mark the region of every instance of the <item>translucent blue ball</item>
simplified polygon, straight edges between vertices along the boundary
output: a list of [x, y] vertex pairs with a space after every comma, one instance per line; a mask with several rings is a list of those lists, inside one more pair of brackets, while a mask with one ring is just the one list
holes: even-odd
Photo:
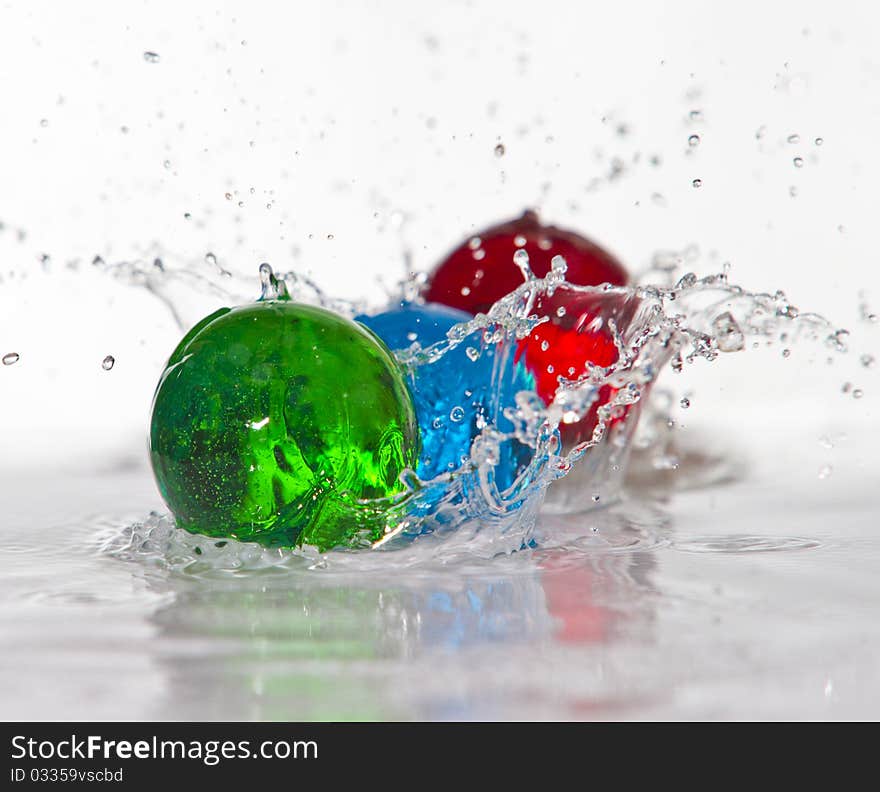
[[[513, 427], [503, 413], [504, 409], [515, 405], [515, 394], [521, 390], [533, 390], [533, 382], [524, 367], [514, 365], [512, 350], [503, 356], [497, 344], [484, 342], [482, 331], [475, 331], [436, 362], [419, 366], [410, 380], [422, 441], [422, 451], [417, 473], [424, 481], [457, 470], [469, 457], [472, 442], [485, 425], [494, 425], [502, 431], [508, 431]], [[448, 331], [457, 324], [469, 321], [472, 317], [464, 312], [437, 304], [418, 304], [402, 302], [399, 306], [374, 316], [358, 316], [358, 320], [380, 337], [393, 350], [409, 349], [416, 341], [423, 349], [447, 338]], [[512, 481], [517, 471], [508, 469], [501, 477], [505, 482]], [[493, 389], [493, 371], [497, 358], [499, 367]]]

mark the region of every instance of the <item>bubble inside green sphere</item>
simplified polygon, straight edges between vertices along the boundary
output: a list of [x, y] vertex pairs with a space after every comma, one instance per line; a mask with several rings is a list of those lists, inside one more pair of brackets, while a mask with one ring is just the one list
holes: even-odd
[[418, 464], [419, 440], [413, 402], [399, 367], [388, 349], [368, 329], [326, 310], [281, 299], [218, 311], [199, 322], [183, 339], [169, 360], [154, 397], [151, 422], [151, 460], [161, 494], [182, 528], [213, 537], [230, 537], [271, 546], [317, 545], [322, 550], [339, 544], [356, 546], [380, 539], [385, 533], [388, 498], [402, 491], [401, 472]]

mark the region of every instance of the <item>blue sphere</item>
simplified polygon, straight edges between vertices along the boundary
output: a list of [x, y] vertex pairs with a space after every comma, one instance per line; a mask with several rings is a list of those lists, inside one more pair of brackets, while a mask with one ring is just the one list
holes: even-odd
[[[522, 390], [533, 390], [533, 380], [524, 367], [515, 365], [512, 352], [507, 354], [494, 380], [498, 387], [493, 387], [493, 369], [500, 354], [497, 344], [483, 341], [482, 331], [475, 331], [435, 362], [418, 366], [410, 380], [422, 442], [422, 450], [417, 474], [423, 481], [457, 470], [469, 457], [472, 442], [485, 425], [494, 425], [502, 431], [508, 431], [513, 427], [503, 414], [504, 409], [515, 405], [515, 394]], [[464, 312], [438, 304], [419, 304], [403, 302], [396, 307], [374, 316], [358, 316], [358, 320], [371, 330], [393, 350], [409, 349], [416, 342], [423, 349], [447, 338], [448, 331], [457, 324], [469, 321], [472, 317]], [[501, 477], [506, 483], [513, 480], [517, 470], [506, 470]]]

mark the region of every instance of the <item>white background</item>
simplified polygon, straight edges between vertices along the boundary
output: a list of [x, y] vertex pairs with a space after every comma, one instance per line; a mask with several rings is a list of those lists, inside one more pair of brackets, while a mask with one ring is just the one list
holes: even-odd
[[[802, 310], [817, 310], [854, 333], [850, 358], [827, 367], [824, 351], [804, 347], [783, 363], [779, 348], [689, 372], [681, 387], [695, 392], [688, 421], [733, 422], [739, 434], [757, 443], [770, 415], [789, 435], [876, 426], [877, 371], [859, 366], [858, 357], [876, 351], [879, 328], [859, 321], [859, 291], [880, 312], [877, 242], [880, 112], [877, 14], [869, 3], [580, 3], [552, 2], [324, 2], [317, 3], [15, 2], [0, 6], [0, 353], [19, 352], [21, 361], [0, 371], [0, 466], [11, 467], [143, 464], [144, 426], [155, 381], [180, 332], [154, 297], [89, 270], [95, 254], [111, 261], [162, 258], [211, 277], [203, 256], [212, 251], [225, 269], [255, 275], [260, 262], [311, 273], [329, 293], [380, 301], [379, 277], [391, 283], [404, 274], [403, 250], [422, 271], [475, 229], [535, 205], [547, 220], [577, 228], [607, 245], [635, 270], [643, 269], [658, 249], [700, 248], [699, 275], [731, 262], [731, 279], [758, 291], [782, 288]], [[846, 381], [865, 391], [859, 402], [840, 392]], [[112, 372], [99, 368], [107, 353], [118, 359]]]

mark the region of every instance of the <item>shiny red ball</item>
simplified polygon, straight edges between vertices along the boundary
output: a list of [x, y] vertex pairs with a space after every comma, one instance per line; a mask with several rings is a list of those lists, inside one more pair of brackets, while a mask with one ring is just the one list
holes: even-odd
[[[533, 313], [548, 320], [536, 326], [530, 335], [518, 342], [516, 362], [525, 366], [534, 378], [536, 394], [548, 405], [552, 402], [560, 384], [558, 379], [576, 380], [588, 373], [591, 366], [608, 367], [617, 362], [619, 354], [608, 320], [613, 320], [619, 332], [624, 333], [638, 310], [640, 300], [632, 295], [588, 293], [561, 286], [550, 296], [541, 294], [535, 302]], [[591, 438], [598, 421], [598, 408], [612, 399], [616, 391], [610, 385], [603, 385], [587, 413], [581, 419], [559, 425], [564, 446], [568, 448]], [[622, 408], [611, 422], [621, 421], [626, 411]]]
[[574, 232], [542, 224], [534, 211], [527, 211], [519, 218], [490, 228], [476, 235], [453, 251], [430, 275], [424, 294], [426, 301], [439, 303], [473, 313], [485, 312], [498, 300], [523, 283], [522, 273], [513, 260], [514, 253], [523, 248], [528, 253], [530, 268], [536, 276], [543, 277], [549, 272], [552, 258], [558, 255], [565, 257], [567, 265], [566, 279], [571, 283], [588, 286], [601, 284], [624, 285], [628, 280], [627, 272], [617, 259], [596, 244]]

